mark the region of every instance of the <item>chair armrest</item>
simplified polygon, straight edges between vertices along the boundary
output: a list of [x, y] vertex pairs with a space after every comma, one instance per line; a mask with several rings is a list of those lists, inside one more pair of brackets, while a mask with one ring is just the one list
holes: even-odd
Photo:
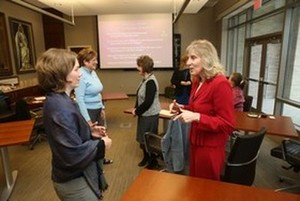
[[42, 107], [37, 107], [39, 108], [35, 108], [31, 110], [30, 109], [30, 113], [33, 118], [41, 118], [42, 117], [42, 113], [43, 109]]

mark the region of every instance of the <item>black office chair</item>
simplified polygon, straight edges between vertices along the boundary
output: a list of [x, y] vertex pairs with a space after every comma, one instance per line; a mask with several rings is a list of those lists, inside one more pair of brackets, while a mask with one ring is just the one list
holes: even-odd
[[239, 184], [251, 186], [255, 178], [256, 170], [256, 162], [258, 157], [261, 144], [266, 133], [266, 128], [261, 128], [257, 133], [246, 135], [237, 135], [234, 143], [227, 159], [225, 167], [224, 174], [221, 178], [222, 181]]
[[164, 167], [157, 162], [157, 160], [161, 160], [163, 162], [162, 148], [161, 145], [162, 136], [150, 132], [146, 132], [144, 136], [146, 152], [148, 153], [150, 157], [152, 157], [153, 164], [150, 164], [150, 166], [146, 166], [147, 169], [147, 167], [150, 169], [155, 169], [159, 170], [164, 171]]
[[44, 128], [42, 118], [42, 108], [38, 108], [31, 110], [29, 108], [28, 104], [25, 99], [21, 99], [16, 102], [16, 110], [15, 108], [16, 114], [16, 120], [25, 120], [34, 118], [35, 119], [35, 123], [33, 129], [29, 143], [29, 149], [32, 150], [33, 150], [35, 145], [43, 139], [47, 138], [46, 137], [45, 135]]
[[11, 104], [10, 98], [7, 96], [2, 92], [0, 92], [0, 123], [6, 122], [13, 121], [16, 117], [15, 111], [12, 109]]
[[251, 112], [253, 99], [253, 96], [251, 96], [247, 95], [246, 97], [245, 95], [245, 99], [243, 111], [246, 112]]
[[[300, 169], [300, 142], [298, 141], [293, 140], [289, 139], [286, 139], [282, 141], [281, 145], [278, 146], [272, 149], [271, 150], [271, 156], [278, 158], [283, 160], [289, 164], [289, 166], [282, 166], [283, 168], [287, 170], [292, 169], [294, 172], [299, 173]], [[277, 189], [274, 191], [281, 191], [293, 189], [298, 188], [300, 189], [300, 181], [295, 181], [297, 180], [288, 177], [282, 176], [278, 177], [282, 183], [285, 180], [291, 181], [296, 183], [294, 185], [282, 188]]]

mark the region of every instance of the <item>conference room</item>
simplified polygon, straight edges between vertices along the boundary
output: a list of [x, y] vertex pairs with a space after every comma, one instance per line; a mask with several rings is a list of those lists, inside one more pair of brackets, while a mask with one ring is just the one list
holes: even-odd
[[[244, 93], [253, 97], [252, 110], [255, 114], [267, 114], [267, 118], [252, 118], [243, 113], [245, 121], [241, 123], [237, 129], [256, 133], [266, 122], [276, 124], [277, 128], [266, 134], [262, 143], [256, 166], [256, 176], [251, 188], [259, 188], [270, 191], [292, 185], [285, 181], [280, 183], [278, 175], [282, 175], [300, 180], [299, 173], [281, 168], [289, 166], [285, 161], [271, 156], [271, 149], [280, 145], [283, 139], [288, 138], [298, 140], [300, 118], [298, 114], [300, 106], [299, 82], [296, 76], [299, 68], [299, 60], [297, 56], [299, 49], [299, 0], [263, 0], [259, 1], [249, 0], [209, 0], [201, 6], [189, 5], [194, 0], [170, 0], [167, 5], [156, 5], [156, 1], [143, 2], [132, 0], [118, 2], [118, 4], [107, 8], [98, 1], [86, 6], [89, 1], [74, 1], [73, 5], [62, 2], [24, 0], [0, 0], [0, 29], [3, 40], [0, 50], [0, 90], [9, 97], [11, 104], [24, 97], [40, 97], [45, 95], [37, 84], [36, 72], [33, 67], [38, 56], [46, 50], [52, 47], [64, 48], [76, 51], [89, 46], [98, 52], [99, 58], [96, 72], [101, 80], [106, 94], [121, 94], [123, 98], [114, 97], [105, 101], [107, 124], [107, 131], [113, 141], [113, 147], [107, 151], [107, 157], [114, 160], [113, 164], [105, 166], [105, 173], [110, 187], [104, 194], [104, 200], [120, 200], [144, 169], [137, 166], [142, 154], [135, 140], [136, 118], [124, 113], [126, 109], [134, 107], [136, 90], [141, 79], [136, 69], [136, 57], [146, 52], [154, 57], [154, 72], [159, 84], [160, 102], [170, 103], [173, 99], [165, 95], [171, 84], [170, 80], [175, 67], [190, 42], [197, 39], [206, 39], [212, 42], [217, 49], [221, 62], [225, 66], [227, 76], [236, 71], [242, 73], [248, 83]], [[41, 139], [30, 151], [26, 140], [8, 145], [1, 144], [2, 166], [0, 173], [0, 190], [5, 189], [7, 184], [3, 163], [5, 154], [5, 164], [10, 166], [8, 173], [18, 170], [17, 179], [9, 196], [11, 200], [41, 200], [58, 200], [51, 182], [51, 154], [47, 140]], [[25, 68], [18, 62], [15, 36], [19, 24], [24, 28], [30, 54], [29, 65]], [[299, 196], [299, 188], [285, 191], [288, 196]], [[164, 132], [164, 119], [160, 118], [159, 132]], [[279, 128], [289, 132], [287, 136], [280, 135]], [[287, 130], [283, 125], [287, 117]], [[98, 3], [102, 10], [96, 9]], [[201, 8], [195, 11], [190, 8]], [[276, 118], [272, 122], [271, 116]]]

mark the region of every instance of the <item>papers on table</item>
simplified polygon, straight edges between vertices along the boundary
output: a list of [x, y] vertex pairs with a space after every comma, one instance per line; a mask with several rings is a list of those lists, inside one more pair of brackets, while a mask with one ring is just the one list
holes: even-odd
[[44, 96], [40, 96], [38, 97], [34, 97], [34, 100], [37, 101], [43, 101], [47, 98]]
[[167, 118], [171, 118], [175, 116], [176, 115], [170, 112], [170, 111], [165, 109], [161, 109], [160, 114], [159, 112], [160, 116], [162, 116]]

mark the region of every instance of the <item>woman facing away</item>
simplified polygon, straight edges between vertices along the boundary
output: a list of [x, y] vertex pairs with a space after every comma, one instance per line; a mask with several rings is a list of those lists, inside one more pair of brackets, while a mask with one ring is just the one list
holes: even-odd
[[144, 136], [146, 132], [151, 132], [155, 134], [159, 133], [158, 132], [159, 116], [160, 109], [159, 94], [159, 86], [155, 76], [153, 73], [153, 68], [154, 64], [153, 59], [146, 55], [144, 55], [137, 58], [137, 69], [142, 77], [144, 79], [140, 83], [137, 90], [136, 103], [132, 113], [134, 116], [138, 116], [137, 123], [137, 130], [136, 139], [140, 146], [143, 152], [143, 159], [137, 165], [141, 167], [147, 165], [147, 168], [153, 169], [157, 165], [157, 161], [155, 156], [151, 156], [147, 153], [145, 145]]
[[171, 82], [175, 89], [175, 98], [177, 103], [184, 104], [188, 104], [189, 97], [190, 95], [191, 85], [192, 83], [190, 74], [188, 66], [186, 64], [188, 57], [189, 56], [185, 55], [181, 58], [180, 67], [175, 69], [171, 79]]
[[108, 186], [101, 186], [103, 177], [103, 172], [99, 168], [97, 160], [105, 158], [105, 149], [110, 148], [112, 141], [107, 135], [104, 127], [98, 126], [90, 127], [87, 122], [82, 116], [79, 110], [77, 103], [70, 98], [72, 91], [79, 85], [81, 74], [75, 52], [62, 49], [51, 48], [45, 52], [38, 58], [36, 66], [38, 81], [40, 85], [46, 92], [46, 98], [43, 109], [43, 120], [48, 140], [52, 154], [52, 179], [55, 190], [60, 200], [69, 201], [98, 201], [102, 196], [103, 192]]
[[244, 94], [243, 90], [246, 84], [246, 82], [241, 74], [242, 73], [235, 72], [231, 74], [229, 78], [229, 81], [232, 88], [233, 93], [234, 109], [237, 111], [243, 111], [244, 107], [245, 97], [244, 99]]
[[224, 165], [225, 157], [225, 146], [228, 139], [233, 130], [235, 119], [234, 114], [232, 90], [228, 81], [224, 75], [224, 67], [220, 64], [216, 49], [208, 40], [196, 40], [189, 45], [186, 50], [188, 56], [187, 65], [189, 66], [191, 75], [193, 78], [191, 93], [188, 105], [184, 105], [173, 102], [170, 106], [170, 111], [177, 114], [174, 120], [178, 119], [186, 123], [191, 123], [191, 127], [189, 135], [189, 172], [190, 176], [219, 180]]

